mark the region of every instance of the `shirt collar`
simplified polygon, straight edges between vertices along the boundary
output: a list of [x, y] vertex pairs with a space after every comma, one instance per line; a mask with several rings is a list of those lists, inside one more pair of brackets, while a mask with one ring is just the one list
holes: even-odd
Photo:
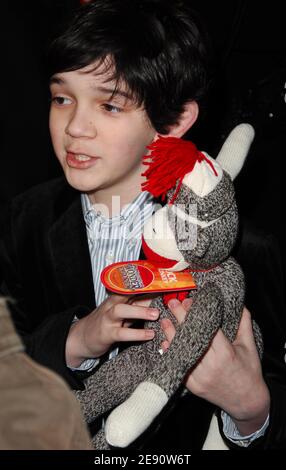
[[123, 207], [123, 208], [119, 214], [111, 218], [105, 218], [100, 212], [95, 209], [90, 200], [87, 194], [83, 193], [81, 195], [81, 200], [83, 213], [86, 224], [89, 225], [98, 219], [100, 222], [110, 226], [119, 224], [131, 223], [133, 219], [137, 217], [139, 213], [143, 211], [146, 206], [154, 205], [154, 201], [153, 197], [150, 193], [146, 191], [142, 191], [131, 203]]

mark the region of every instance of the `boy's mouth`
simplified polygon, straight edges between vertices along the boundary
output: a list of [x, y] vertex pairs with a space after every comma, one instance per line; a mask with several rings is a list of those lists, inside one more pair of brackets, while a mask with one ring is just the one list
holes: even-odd
[[91, 159], [92, 158], [85, 155], [78, 155], [74, 154], [74, 158], [77, 160], [82, 161], [87, 161]]
[[98, 157], [92, 157], [88, 155], [83, 154], [79, 154], [71, 152], [68, 151], [66, 155], [66, 161], [69, 167], [80, 169], [84, 169], [89, 168], [95, 164], [98, 159]]

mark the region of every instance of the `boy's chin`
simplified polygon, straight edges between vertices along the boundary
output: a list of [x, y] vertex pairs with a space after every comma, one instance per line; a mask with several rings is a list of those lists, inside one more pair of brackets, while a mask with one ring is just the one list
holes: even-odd
[[65, 174], [66, 178], [69, 185], [78, 191], [86, 193], [89, 192], [96, 190], [98, 185], [95, 181], [90, 178], [84, 178], [83, 175], [77, 175]]

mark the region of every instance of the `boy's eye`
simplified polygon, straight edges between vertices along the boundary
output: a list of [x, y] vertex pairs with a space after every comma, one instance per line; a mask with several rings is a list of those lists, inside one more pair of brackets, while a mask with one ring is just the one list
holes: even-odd
[[66, 105], [71, 104], [72, 100], [69, 98], [68, 98], [61, 96], [57, 96], [52, 98], [52, 102], [56, 104], [57, 105], [62, 106]]
[[118, 113], [122, 111], [122, 108], [120, 108], [111, 104], [107, 103], [104, 103], [103, 106], [103, 108], [107, 111], [111, 113]]

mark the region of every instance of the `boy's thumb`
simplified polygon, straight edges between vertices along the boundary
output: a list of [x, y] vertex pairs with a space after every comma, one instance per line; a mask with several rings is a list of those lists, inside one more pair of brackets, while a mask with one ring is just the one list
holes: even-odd
[[252, 322], [251, 315], [249, 311], [246, 307], [244, 307], [237, 334], [235, 341], [236, 346], [237, 345], [243, 345], [247, 347], [249, 348], [247, 349], [256, 349], [255, 343], [252, 326]]

